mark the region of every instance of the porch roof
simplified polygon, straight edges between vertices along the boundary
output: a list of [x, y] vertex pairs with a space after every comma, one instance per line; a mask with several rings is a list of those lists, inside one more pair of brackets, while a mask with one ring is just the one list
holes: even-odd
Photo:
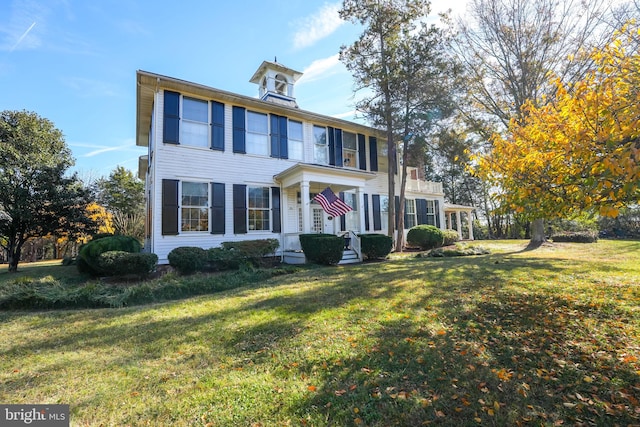
[[325, 165], [298, 163], [297, 164], [275, 175], [274, 180], [282, 184], [284, 188], [298, 185], [302, 182], [319, 183], [335, 186], [336, 191], [340, 191], [351, 188], [364, 186], [366, 181], [375, 178], [376, 173], [355, 169], [338, 167]]
[[444, 211], [451, 211], [455, 212], [456, 211], [469, 212], [475, 210], [475, 207], [471, 206], [461, 205], [448, 203], [444, 203]]

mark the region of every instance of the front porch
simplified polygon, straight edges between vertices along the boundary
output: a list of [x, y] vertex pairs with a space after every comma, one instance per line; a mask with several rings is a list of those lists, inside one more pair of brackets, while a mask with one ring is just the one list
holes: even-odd
[[[468, 206], [445, 203], [444, 206], [444, 211], [447, 229], [452, 229], [458, 232], [459, 238], [461, 240], [474, 240], [473, 229], [473, 224], [472, 213], [475, 208]], [[466, 238], [465, 236], [463, 222], [463, 215], [466, 220]]]
[[[349, 248], [345, 250], [341, 263], [362, 262], [359, 234], [364, 232], [365, 214], [364, 190], [366, 181], [375, 178], [375, 173], [355, 169], [299, 163], [273, 177], [280, 184], [283, 197], [283, 225], [284, 237], [281, 245], [286, 263], [304, 263], [304, 255], [300, 249], [299, 234], [320, 233], [343, 235], [350, 239]], [[328, 187], [354, 209], [341, 217], [333, 217], [327, 214], [313, 198]]]

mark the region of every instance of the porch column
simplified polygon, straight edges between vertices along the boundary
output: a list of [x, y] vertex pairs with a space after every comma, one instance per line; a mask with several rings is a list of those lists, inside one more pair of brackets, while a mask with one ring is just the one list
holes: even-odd
[[467, 211], [467, 215], [469, 235], [469, 240], [474, 240], [473, 231], [472, 213], [471, 211]]
[[460, 211], [456, 211], [456, 227], [459, 235], [459, 239], [462, 240], [463, 238], [462, 234], [461, 219]]
[[364, 230], [365, 219], [364, 206], [364, 192], [362, 187], [357, 187], [356, 190], [357, 205], [358, 213], [358, 229], [360, 233], [363, 233], [367, 230]]
[[309, 194], [309, 181], [301, 181], [300, 185], [301, 199], [302, 223], [302, 233], [310, 233], [311, 231], [310, 205]]

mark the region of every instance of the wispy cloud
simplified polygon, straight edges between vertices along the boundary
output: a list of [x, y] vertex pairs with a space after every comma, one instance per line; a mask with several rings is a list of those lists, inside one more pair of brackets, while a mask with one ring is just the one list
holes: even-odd
[[25, 32], [20, 36], [16, 42], [12, 47], [9, 52], [13, 52], [27, 36], [35, 26], [37, 22], [33, 22]]
[[78, 156], [78, 157], [87, 158], [93, 157], [102, 154], [115, 151], [140, 151], [140, 148], [135, 146], [135, 140], [131, 138], [125, 140], [123, 144], [120, 144], [116, 146], [109, 146], [78, 142], [74, 143], [68, 143], [69, 147], [82, 148], [88, 148], [93, 149], [87, 153]]
[[299, 84], [309, 83], [339, 73], [344, 72], [346, 69], [343, 64], [339, 60], [339, 54], [336, 54], [329, 57], [316, 60], [311, 63], [307, 68], [303, 70], [303, 74], [298, 83]]
[[299, 49], [307, 47], [312, 45], [316, 42], [328, 36], [345, 23], [339, 16], [338, 11], [341, 5], [339, 4], [326, 4], [314, 14], [301, 19], [297, 21], [293, 24], [296, 28], [293, 38], [294, 48]]
[[63, 84], [77, 92], [83, 97], [117, 97], [123, 95], [116, 86], [108, 82], [86, 78], [74, 77], [69, 77], [62, 80]]

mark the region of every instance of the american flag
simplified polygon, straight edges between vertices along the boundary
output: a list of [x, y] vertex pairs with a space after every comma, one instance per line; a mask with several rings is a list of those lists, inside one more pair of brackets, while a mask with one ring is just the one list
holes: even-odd
[[328, 186], [327, 188], [320, 193], [315, 196], [313, 200], [314, 200], [320, 204], [325, 212], [334, 217], [337, 217], [343, 215], [352, 210], [350, 206], [336, 196]]

